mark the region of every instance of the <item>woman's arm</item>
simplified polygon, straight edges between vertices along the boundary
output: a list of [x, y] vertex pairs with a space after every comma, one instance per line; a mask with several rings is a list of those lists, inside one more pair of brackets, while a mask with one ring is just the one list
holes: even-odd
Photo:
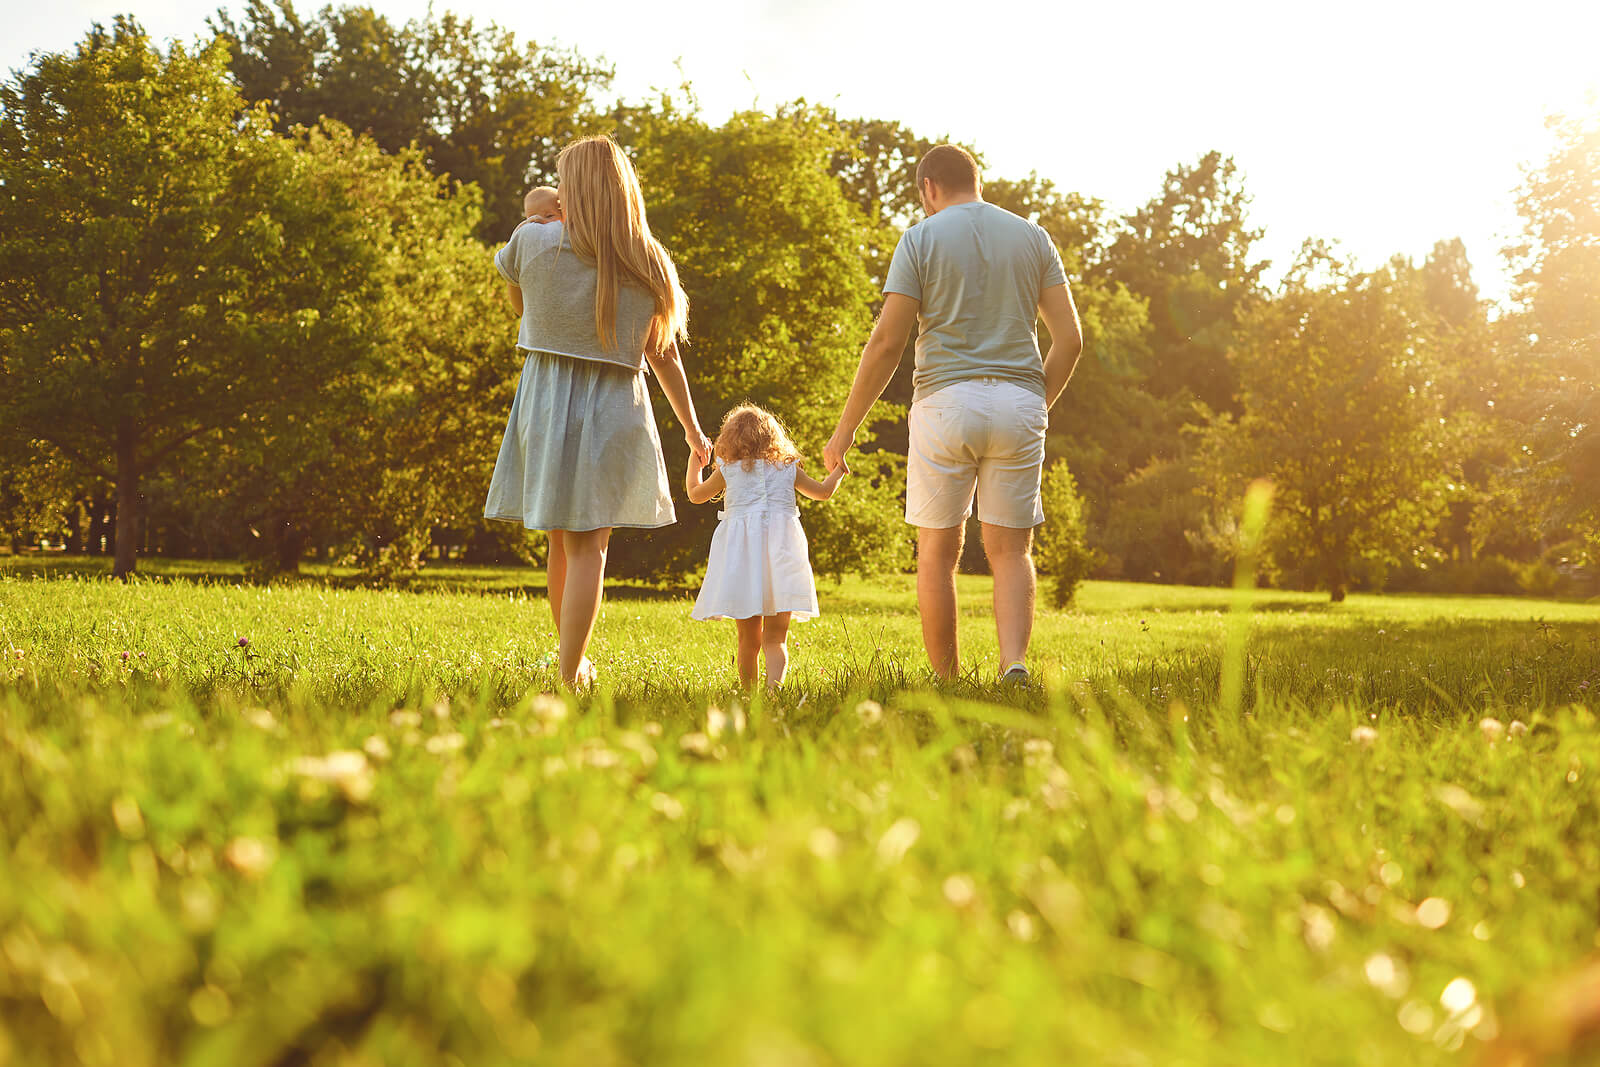
[[704, 503], [712, 499], [725, 488], [725, 479], [720, 469], [714, 472], [711, 478], [702, 480], [704, 463], [697, 456], [691, 455], [685, 479], [685, 489], [690, 502], [696, 504]]
[[711, 444], [701, 428], [696, 414], [687, 379], [675, 342], [663, 353], [652, 355], [647, 354], [647, 358], [659, 381], [663, 392], [678, 419], [685, 429], [685, 439], [695, 459], [703, 466], [710, 458]]
[[523, 301], [521, 288], [513, 283], [506, 283], [506, 293], [507, 299], [515, 315], [520, 317], [523, 313]]
[[832, 471], [821, 481], [814, 479], [802, 470], [797, 471], [795, 485], [798, 492], [811, 499], [825, 501], [831, 498], [843, 477], [848, 473], [848, 468], [842, 463]]

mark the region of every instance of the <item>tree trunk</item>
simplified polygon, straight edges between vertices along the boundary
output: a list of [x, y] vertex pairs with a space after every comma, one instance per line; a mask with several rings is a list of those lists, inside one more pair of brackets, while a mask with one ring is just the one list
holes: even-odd
[[275, 538], [276, 569], [279, 574], [297, 574], [308, 540], [307, 534], [298, 527], [288, 522], [279, 522]]
[[135, 571], [140, 529], [139, 470], [137, 464], [132, 426], [122, 425], [118, 429], [116, 496], [115, 555], [112, 578], [125, 579]]

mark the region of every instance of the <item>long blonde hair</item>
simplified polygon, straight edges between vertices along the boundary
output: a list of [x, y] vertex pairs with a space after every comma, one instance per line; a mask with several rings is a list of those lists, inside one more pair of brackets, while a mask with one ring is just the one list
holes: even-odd
[[756, 460], [764, 460], [781, 465], [801, 461], [802, 457], [783, 426], [776, 416], [756, 405], [747, 403], [735, 407], [727, 413], [713, 447], [714, 454], [724, 462], [740, 462], [745, 470], [751, 469]]
[[643, 196], [633, 165], [610, 137], [596, 136], [573, 141], [560, 154], [556, 163], [566, 230], [575, 252], [596, 265], [595, 319], [597, 336], [608, 351], [616, 347], [617, 285], [630, 281], [653, 295], [654, 311], [645, 342], [647, 354], [660, 354], [676, 341], [687, 338], [688, 303], [670, 255], [652, 235], [647, 221]]

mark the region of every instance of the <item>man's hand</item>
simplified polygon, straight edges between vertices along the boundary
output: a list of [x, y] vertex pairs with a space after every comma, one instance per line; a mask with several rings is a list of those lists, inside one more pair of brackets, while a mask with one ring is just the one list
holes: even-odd
[[1064, 284], [1049, 288], [1041, 293], [1038, 310], [1051, 337], [1051, 345], [1043, 360], [1047, 408], [1053, 406], [1065, 388], [1073, 373], [1083, 349], [1083, 339], [1078, 315], [1069, 288]]

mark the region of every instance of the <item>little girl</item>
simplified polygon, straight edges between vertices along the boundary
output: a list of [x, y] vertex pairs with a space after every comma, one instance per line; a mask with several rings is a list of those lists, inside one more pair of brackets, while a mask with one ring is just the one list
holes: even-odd
[[843, 464], [820, 482], [800, 470], [800, 455], [775, 415], [748, 403], [728, 412], [713, 448], [717, 470], [710, 478], [702, 481], [702, 469], [691, 456], [685, 484], [690, 503], [704, 503], [725, 491], [724, 507], [713, 538], [706, 577], [691, 616], [696, 620], [734, 618], [738, 628], [738, 663], [741, 682], [748, 687], [756, 684], [758, 655], [764, 652], [767, 684], [775, 688], [783, 683], [788, 661], [786, 638], [791, 618], [806, 619], [818, 614], [815, 586], [795, 497], [796, 491], [818, 501], [829, 499], [848, 470]]

